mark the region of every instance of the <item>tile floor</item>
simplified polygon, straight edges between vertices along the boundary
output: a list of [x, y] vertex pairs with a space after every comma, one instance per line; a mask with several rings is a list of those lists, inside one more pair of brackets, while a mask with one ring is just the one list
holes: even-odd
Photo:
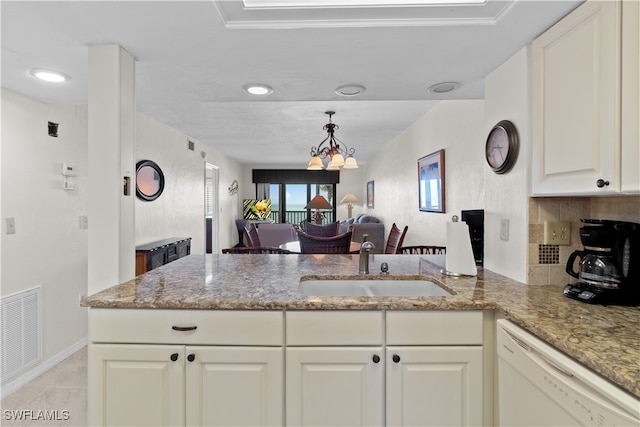
[[[87, 426], [87, 348], [85, 347], [53, 367], [0, 402], [0, 426]], [[38, 419], [39, 413], [42, 419], [45, 414], [55, 419], [51, 420]], [[23, 421], [15, 419], [15, 415], [23, 415]]]

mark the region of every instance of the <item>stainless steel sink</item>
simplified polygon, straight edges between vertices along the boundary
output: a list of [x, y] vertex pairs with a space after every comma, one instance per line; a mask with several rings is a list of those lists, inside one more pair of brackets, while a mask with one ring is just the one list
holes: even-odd
[[437, 284], [428, 280], [420, 279], [414, 279], [410, 280], [404, 279], [395, 280], [391, 279], [373, 280], [351, 279], [329, 279], [327, 280], [303, 280], [300, 282], [299, 289], [302, 294], [306, 296], [367, 296], [371, 297], [378, 296], [450, 296], [451, 294]]

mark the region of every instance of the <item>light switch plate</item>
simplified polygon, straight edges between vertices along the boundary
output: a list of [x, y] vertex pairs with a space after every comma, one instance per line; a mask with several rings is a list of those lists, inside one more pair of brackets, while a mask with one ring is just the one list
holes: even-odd
[[16, 233], [15, 224], [15, 218], [11, 217], [7, 218], [6, 219], [6, 234], [14, 234]]
[[508, 241], [509, 239], [509, 219], [501, 219], [500, 222], [500, 239], [504, 241]]
[[571, 222], [567, 221], [544, 221], [544, 244], [567, 245], [571, 245]]

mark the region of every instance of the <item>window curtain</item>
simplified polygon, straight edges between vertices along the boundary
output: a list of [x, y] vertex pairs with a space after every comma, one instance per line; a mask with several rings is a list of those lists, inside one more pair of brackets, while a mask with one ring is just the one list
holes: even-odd
[[257, 183], [256, 186], [256, 199], [261, 200], [266, 199], [270, 199], [270, 183]]

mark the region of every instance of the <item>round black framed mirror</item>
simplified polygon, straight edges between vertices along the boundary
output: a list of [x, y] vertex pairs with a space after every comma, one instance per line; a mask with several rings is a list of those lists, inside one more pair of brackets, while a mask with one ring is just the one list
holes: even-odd
[[158, 198], [163, 193], [165, 181], [164, 175], [160, 167], [154, 162], [150, 160], [141, 160], [136, 165], [136, 194], [139, 199], [146, 201], [152, 201]]

